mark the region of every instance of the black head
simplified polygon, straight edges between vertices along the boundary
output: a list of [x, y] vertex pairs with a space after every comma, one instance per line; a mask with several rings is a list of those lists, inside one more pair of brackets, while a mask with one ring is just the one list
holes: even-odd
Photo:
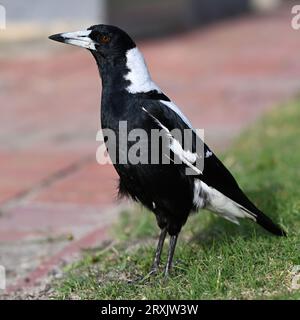
[[150, 77], [142, 55], [136, 47], [135, 43], [126, 32], [115, 26], [107, 25], [94, 25], [85, 30], [74, 32], [56, 34], [49, 37], [52, 40], [85, 48], [89, 50], [96, 60], [102, 81], [103, 87], [103, 92], [120, 91], [125, 91], [129, 92], [128, 86], [134, 83], [134, 88], [145, 85], [150, 83]]
[[90, 27], [86, 30], [74, 32], [70, 32], [51, 35], [49, 38], [56, 41], [77, 46], [83, 47], [89, 50], [95, 55], [99, 55], [104, 58], [110, 57], [111, 58], [118, 57], [126, 54], [128, 50], [133, 48], [136, 46], [134, 42], [126, 32], [115, 26], [107, 25], [99, 24], [101, 25], [95, 25]]

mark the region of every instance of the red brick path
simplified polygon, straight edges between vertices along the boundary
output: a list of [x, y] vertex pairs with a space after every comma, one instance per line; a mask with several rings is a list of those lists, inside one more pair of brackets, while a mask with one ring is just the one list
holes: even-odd
[[[34, 58], [8, 58], [0, 60], [0, 102], [1, 106], [0, 137], [0, 263], [6, 267], [9, 285], [16, 284], [10, 290], [23, 285], [25, 275], [29, 279], [26, 284], [31, 285], [49, 272], [60, 260], [83, 247], [98, 244], [106, 237], [104, 226], [110, 223], [116, 215], [109, 214], [115, 197], [116, 176], [112, 167], [97, 165], [95, 158], [97, 143], [95, 139], [99, 124], [100, 81], [93, 58], [84, 50], [66, 47], [65, 50]], [[290, 26], [291, 16], [289, 10], [283, 10], [266, 17], [246, 17], [165, 39], [146, 41], [140, 44], [154, 79], [183, 110], [197, 128], [205, 128], [207, 141], [219, 150], [246, 126], [257, 118], [260, 114], [274, 105], [292, 97], [300, 90], [300, 31], [294, 31]], [[74, 240], [68, 241], [68, 234], [73, 234]]]

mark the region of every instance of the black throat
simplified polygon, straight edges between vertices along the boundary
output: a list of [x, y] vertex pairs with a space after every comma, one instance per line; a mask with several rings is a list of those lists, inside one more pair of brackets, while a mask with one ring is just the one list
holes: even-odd
[[124, 91], [130, 85], [130, 81], [125, 79], [126, 74], [130, 71], [126, 65], [126, 55], [114, 56], [104, 56], [98, 52], [91, 51], [96, 61], [99, 71], [100, 76], [102, 83], [102, 89], [103, 93], [112, 94], [110, 93]]

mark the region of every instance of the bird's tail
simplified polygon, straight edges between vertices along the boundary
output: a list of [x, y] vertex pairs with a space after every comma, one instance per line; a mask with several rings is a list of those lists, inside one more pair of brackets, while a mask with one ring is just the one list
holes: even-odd
[[[266, 230], [273, 234], [277, 236], [287, 236], [286, 232], [278, 225], [276, 224], [267, 216], [261, 211], [252, 203], [247, 199], [249, 204], [247, 210], [245, 207], [241, 207], [242, 210], [248, 213], [248, 218], [250, 218], [257, 222], [258, 224]], [[249, 206], [250, 207], [252, 208], [250, 210]]]
[[241, 209], [242, 209], [248, 213], [252, 219], [256, 221], [259, 225], [271, 233], [277, 236], [287, 236], [286, 232], [280, 226], [276, 224], [267, 216], [253, 204], [241, 190], [240, 197], [240, 203]]
[[273, 222], [272, 220], [259, 210], [258, 209], [259, 213], [256, 216], [256, 222], [265, 229], [271, 233], [278, 236], [287, 236], [286, 232], [278, 225]]

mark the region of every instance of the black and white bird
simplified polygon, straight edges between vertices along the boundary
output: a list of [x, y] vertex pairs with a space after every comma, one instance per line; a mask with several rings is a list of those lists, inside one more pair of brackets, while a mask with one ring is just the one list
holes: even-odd
[[[124, 163], [118, 160], [118, 156], [114, 166], [120, 178], [119, 183], [119, 191], [121, 195], [129, 196], [134, 200], [140, 202], [154, 213], [161, 231], [151, 271], [152, 274], [157, 271], [165, 238], [169, 233], [170, 239], [167, 262], [165, 268], [165, 275], [169, 273], [171, 266], [178, 235], [192, 212], [205, 208], [235, 223], [241, 218], [251, 219], [273, 234], [280, 236], [286, 235], [284, 230], [258, 209], [247, 197], [240, 188], [231, 174], [205, 143], [203, 155], [204, 165], [201, 171], [196, 165], [196, 158], [200, 157], [195, 148], [195, 143], [200, 139], [190, 122], [179, 109], [161, 90], [152, 80], [142, 54], [135, 43], [127, 33], [115, 26], [103, 25], [95, 25], [83, 31], [56, 34], [48, 37], [53, 40], [85, 48], [91, 52], [95, 59], [102, 79], [101, 122], [102, 128], [109, 128], [118, 134], [120, 121], [127, 121], [128, 131], [139, 128], [143, 128], [151, 138], [151, 130], [156, 129], [160, 130], [166, 138], [161, 140], [165, 148], [170, 151], [168, 157], [172, 160], [167, 164], [162, 163], [162, 157], [158, 163]], [[173, 129], [185, 130], [190, 129], [192, 133], [192, 146], [188, 149], [171, 134]], [[194, 169], [194, 174], [186, 175], [186, 168]], [[115, 147], [124, 150], [120, 142], [117, 138]], [[174, 158], [180, 159], [181, 163], [175, 163]], [[127, 147], [134, 142], [127, 141]], [[148, 151], [152, 153], [147, 145]]]

